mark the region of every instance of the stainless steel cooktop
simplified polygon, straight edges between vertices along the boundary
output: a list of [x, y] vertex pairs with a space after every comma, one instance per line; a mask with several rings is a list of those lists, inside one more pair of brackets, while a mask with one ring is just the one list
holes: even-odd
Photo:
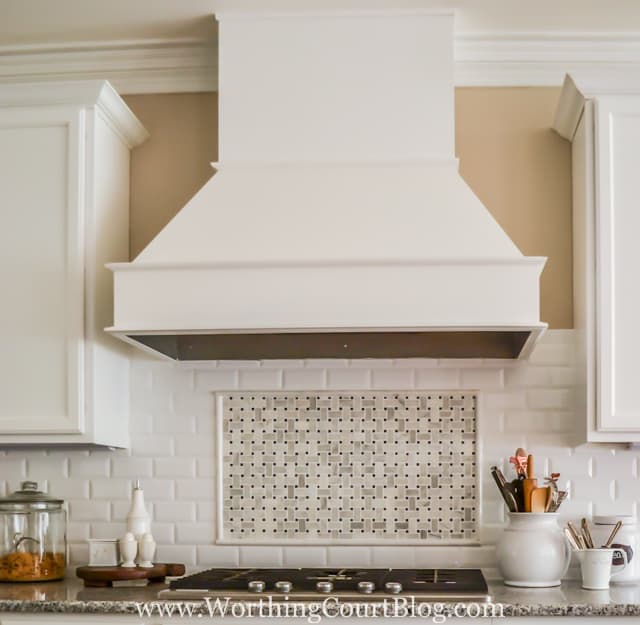
[[422, 601], [486, 601], [490, 599], [486, 581], [480, 569], [408, 569], [330, 568], [269, 569], [252, 568], [212, 569], [170, 582], [170, 588], [159, 593], [161, 599], [202, 599], [206, 597], [227, 597], [238, 600], [256, 600], [270, 597], [274, 600], [318, 601], [324, 596], [331, 596], [347, 601], [379, 600], [402, 596], [410, 596]]

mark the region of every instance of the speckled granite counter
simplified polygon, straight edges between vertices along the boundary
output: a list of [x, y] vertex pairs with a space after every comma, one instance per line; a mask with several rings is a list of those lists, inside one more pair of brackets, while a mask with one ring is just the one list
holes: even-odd
[[[159, 584], [144, 586], [109, 588], [83, 588], [81, 581], [70, 576], [65, 581], [36, 584], [0, 584], [0, 612], [31, 613], [127, 614], [138, 615], [138, 603], [157, 601], [157, 593], [166, 586]], [[503, 616], [640, 616], [640, 586], [613, 586], [607, 591], [586, 591], [581, 589], [578, 583], [569, 581], [557, 588], [543, 589], [519, 589], [506, 587], [498, 582], [490, 582], [492, 601], [503, 605]], [[451, 604], [442, 611], [447, 614], [455, 604]]]

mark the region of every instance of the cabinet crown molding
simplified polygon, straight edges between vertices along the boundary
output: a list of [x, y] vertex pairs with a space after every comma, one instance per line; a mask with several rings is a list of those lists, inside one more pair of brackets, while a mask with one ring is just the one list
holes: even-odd
[[564, 138], [572, 141], [582, 114], [586, 101], [603, 95], [640, 95], [640, 67], [631, 67], [620, 71], [610, 71], [604, 70], [586, 73], [577, 72], [566, 75], [563, 84], [553, 124], [553, 129]]
[[97, 109], [130, 149], [137, 146], [149, 137], [149, 133], [135, 116], [110, 83], [104, 80], [77, 80], [73, 81], [46, 81], [31, 83], [0, 84], [0, 107], [19, 107], [65, 105], [71, 105]]

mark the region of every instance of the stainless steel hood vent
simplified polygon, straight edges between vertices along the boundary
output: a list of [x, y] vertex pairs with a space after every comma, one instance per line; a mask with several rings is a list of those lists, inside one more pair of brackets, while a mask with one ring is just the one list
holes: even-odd
[[461, 178], [454, 154], [453, 83], [453, 12], [422, 10], [418, 0], [403, 8], [397, 1], [352, 2], [350, 7], [326, 12], [319, 0], [300, 0], [291, 11], [274, 0], [237, 0], [232, 9], [219, 12], [220, 156], [216, 174], [133, 262], [109, 265], [114, 273], [114, 325], [106, 330], [141, 348], [177, 360], [418, 357], [459, 358], [514, 358], [526, 356], [546, 325], [539, 320], [539, 278], [546, 258], [524, 257]]

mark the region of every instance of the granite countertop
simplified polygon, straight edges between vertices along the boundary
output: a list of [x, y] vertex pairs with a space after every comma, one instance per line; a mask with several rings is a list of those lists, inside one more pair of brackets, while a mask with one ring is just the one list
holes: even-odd
[[[137, 604], [144, 602], [156, 602], [158, 591], [166, 588], [166, 584], [158, 584], [108, 588], [84, 588], [81, 581], [70, 572], [65, 580], [57, 582], [39, 583], [0, 583], [0, 612], [53, 613], [139, 614]], [[541, 589], [521, 589], [506, 587], [500, 582], [489, 582], [491, 595], [494, 603], [502, 604], [504, 616], [640, 616], [640, 586], [613, 586], [608, 591], [587, 591], [580, 588], [578, 582], [572, 581], [564, 582], [561, 587]], [[453, 609], [453, 603], [444, 608], [444, 614]], [[203, 614], [207, 607], [202, 604]]]

